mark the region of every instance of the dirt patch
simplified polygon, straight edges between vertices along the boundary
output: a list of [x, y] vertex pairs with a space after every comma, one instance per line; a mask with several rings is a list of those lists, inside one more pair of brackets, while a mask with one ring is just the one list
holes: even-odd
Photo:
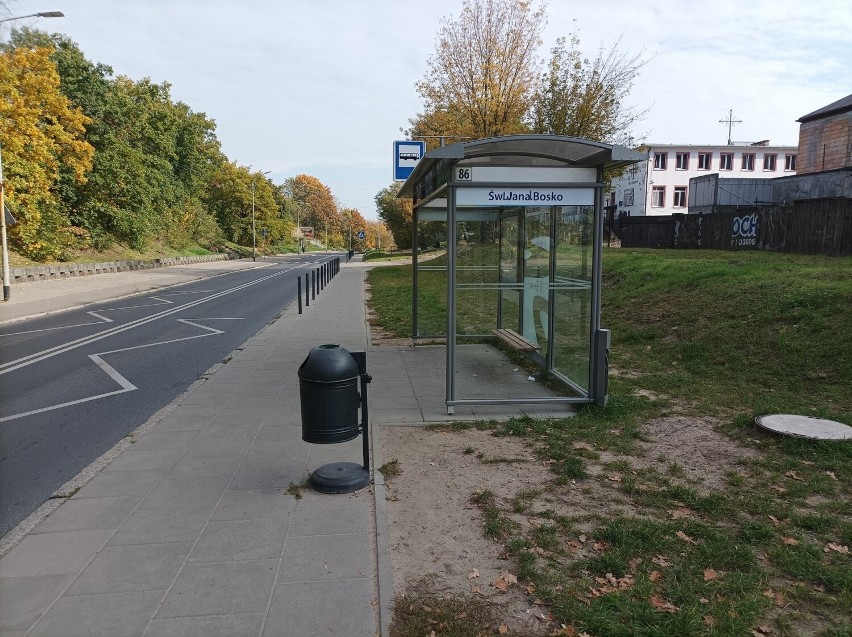
[[[380, 432], [382, 455], [387, 462], [397, 460], [400, 473], [388, 482], [388, 516], [395, 595], [439, 594], [444, 596], [475, 595], [494, 605], [501, 622], [518, 634], [539, 635], [555, 629], [547, 619], [547, 609], [535, 604], [535, 596], [527, 593], [524, 582], [511, 585], [504, 593], [493, 585], [503, 573], [516, 574], [516, 564], [506, 556], [503, 544], [485, 537], [484, 514], [471, 500], [472, 495], [488, 490], [494, 494], [500, 509], [508, 513], [521, 532], [548, 522], [540, 513], [548, 509], [568, 518], [591, 515], [610, 517], [640, 514], [619, 490], [617, 483], [598, 478], [607, 471], [601, 465], [616, 460], [627, 460], [634, 468], [655, 467], [663, 473], [674, 462], [683, 470], [679, 478], [704, 491], [723, 486], [728, 471], [735, 471], [751, 454], [715, 429], [716, 422], [709, 418], [666, 417], [646, 423], [643, 429], [646, 440], [639, 455], [623, 456], [602, 451], [599, 460], [588, 462], [590, 478], [555, 487], [549, 464], [540, 458], [529, 439], [513, 437], [495, 437], [490, 430], [446, 430], [417, 427], [384, 427]], [[534, 498], [532, 507], [520, 514], [512, 513], [512, 501], [522, 492], [545, 488], [548, 494]], [[593, 522], [577, 522], [577, 535], [592, 531]]]

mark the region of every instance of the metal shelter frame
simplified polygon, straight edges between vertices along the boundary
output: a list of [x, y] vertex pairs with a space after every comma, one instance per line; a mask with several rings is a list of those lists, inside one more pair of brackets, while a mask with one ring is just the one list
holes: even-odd
[[[450, 414], [457, 405], [548, 403], [606, 403], [609, 332], [600, 327], [604, 172], [646, 159], [645, 155], [622, 146], [569, 137], [542, 135], [524, 135], [490, 138], [453, 144], [427, 152], [401, 187], [398, 197], [413, 199], [413, 340], [443, 336], [439, 334], [421, 334], [419, 325], [418, 226], [424, 220], [447, 221], [446, 405]], [[532, 296], [524, 271], [526, 224], [532, 214], [549, 228], [549, 235], [537, 237], [547, 255], [539, 259], [548, 275], [535, 281], [547, 294], [546, 309], [541, 310], [541, 340], [545, 345], [525, 350], [526, 356], [569, 389], [571, 396], [487, 396], [459, 397], [455, 372], [459, 351], [459, 337], [457, 319], [459, 290], [488, 288], [498, 295], [495, 322], [499, 329], [503, 323], [503, 293], [510, 293], [523, 302], [524, 294]], [[487, 218], [499, 234], [498, 256], [509, 243], [520, 267], [514, 281], [483, 284], [459, 283], [458, 267], [459, 223], [467, 219], [479, 221]], [[582, 370], [588, 370], [588, 377], [577, 382], [554, 368], [554, 344], [559, 316], [556, 302], [557, 290], [581, 289], [590, 303], [582, 305], [579, 324], [584, 328], [588, 319], [588, 358]], [[591, 246], [591, 273], [586, 272], [582, 281], [558, 276], [556, 259], [561, 223], [573, 215], [590, 221], [591, 237], [585, 237], [583, 246]], [[508, 330], [491, 330], [509, 332], [523, 343], [524, 336]], [[536, 335], [527, 329], [525, 335], [535, 340]], [[504, 233], [504, 219], [511, 227]], [[583, 253], [583, 264], [589, 258]]]

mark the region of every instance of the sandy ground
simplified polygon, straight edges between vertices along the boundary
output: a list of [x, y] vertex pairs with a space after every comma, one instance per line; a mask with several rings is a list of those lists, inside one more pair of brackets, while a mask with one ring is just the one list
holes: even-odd
[[[504, 555], [502, 544], [484, 537], [483, 513], [471, 501], [471, 495], [487, 489], [496, 494], [501, 510], [511, 511], [510, 501], [522, 491], [544, 487], [554, 476], [525, 438], [495, 437], [490, 432], [471, 429], [460, 431], [435, 430], [422, 427], [384, 427], [380, 433], [383, 458], [386, 462], [397, 460], [401, 474], [389, 480], [388, 505], [391, 554], [395, 594], [432, 593], [449, 596], [473, 593], [498, 606], [499, 621], [520, 634], [547, 634], [555, 628], [547, 619], [547, 609], [535, 604], [535, 596], [528, 593], [523, 582], [509, 584], [506, 593], [493, 585], [505, 573], [516, 575], [513, 562]], [[713, 420], [671, 417], [646, 423], [643, 429], [648, 438], [640, 455], [625, 457], [636, 468], [655, 466], [664, 472], [668, 463], [677, 462], [684, 472], [682, 479], [704, 490], [721, 485], [728, 471], [735, 470], [748, 453], [715, 429]], [[593, 513], [606, 516], [633, 513], [626, 499], [619, 496], [616, 486], [593, 478], [603, 472], [600, 464], [623, 457], [602, 452], [600, 461], [589, 463], [590, 478], [564, 487], [548, 487], [549, 496], [538, 499], [532, 510], [512, 518], [525, 528], [546, 522], [536, 518], [536, 507], [554, 509], [558, 515], [572, 516]], [[487, 459], [513, 459], [509, 462], [487, 463]]]

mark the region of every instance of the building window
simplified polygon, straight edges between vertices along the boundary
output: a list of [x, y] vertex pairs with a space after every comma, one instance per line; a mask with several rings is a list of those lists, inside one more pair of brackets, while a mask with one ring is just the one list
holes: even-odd
[[667, 153], [654, 153], [654, 169], [659, 170], [666, 170], [667, 166]]
[[785, 157], [785, 171], [796, 171], [796, 154], [787, 154]]
[[651, 206], [657, 208], [661, 208], [665, 206], [665, 186], [653, 186], [652, 191]]
[[720, 153], [720, 171], [728, 171], [732, 170], [733, 162], [733, 153]]
[[752, 153], [744, 153], [742, 156], [741, 171], [754, 171], [754, 165], [755, 155]]
[[676, 153], [676, 170], [688, 170], [689, 164], [689, 153]]
[[698, 153], [698, 170], [710, 170], [711, 165], [712, 153]]
[[676, 186], [674, 189], [674, 195], [673, 208], [683, 208], [687, 207], [687, 186]]
[[763, 171], [776, 171], [776, 164], [777, 154], [765, 154], [763, 160]]

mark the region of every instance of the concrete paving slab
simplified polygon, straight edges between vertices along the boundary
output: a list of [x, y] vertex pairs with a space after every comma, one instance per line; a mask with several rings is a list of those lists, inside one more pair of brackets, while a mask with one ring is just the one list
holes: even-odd
[[104, 472], [135, 471], [160, 471], [164, 473], [174, 465], [183, 453], [185, 449], [158, 450], [138, 449], [134, 445], [123, 452], [118, 458], [105, 468]]
[[290, 537], [301, 536], [310, 536], [318, 534], [343, 534], [355, 532], [368, 533], [372, 528], [371, 495], [366, 489], [354, 494], [330, 495], [307, 490], [302, 499], [297, 502], [296, 509], [289, 533]]
[[29, 634], [33, 637], [68, 637], [68, 634], [119, 637], [136, 637], [142, 634], [163, 593], [156, 591], [142, 592], [63, 597], [42, 617]]
[[147, 433], [133, 445], [136, 450], [167, 450], [172, 449], [183, 450], [187, 448], [199, 435], [197, 431], [161, 431], [155, 430]]
[[114, 531], [108, 530], [85, 530], [28, 535], [16, 546], [0, 560], [0, 578], [32, 576], [56, 574], [76, 574], [106, 543]]
[[189, 557], [189, 562], [217, 562], [277, 559], [281, 556], [288, 530], [288, 520], [276, 519], [256, 519], [254, 520], [211, 521], [207, 525]]
[[180, 478], [164, 480], [154, 488], [150, 494], [143, 500], [142, 508], [151, 509], [180, 509], [184, 507], [208, 507], [213, 508], [222, 495], [230, 478], [216, 477], [214, 478]]
[[307, 478], [308, 474], [304, 461], [300, 462], [290, 460], [261, 464], [245, 463], [239, 468], [229, 486], [230, 490], [286, 489], [292, 484], [301, 485]]
[[298, 536], [288, 538], [285, 548], [276, 583], [312, 582], [334, 580], [361, 579], [369, 577], [372, 571], [373, 538], [372, 533], [355, 534]]
[[196, 563], [185, 565], [157, 614], [156, 619], [171, 617], [249, 613], [265, 613], [279, 561], [275, 559], [239, 562]]
[[118, 545], [104, 547], [80, 574], [65, 594], [66, 596], [108, 593], [166, 590], [173, 581], [193, 544], [187, 543], [143, 544], [126, 546]]
[[146, 470], [148, 471], [120, 471], [102, 472], [97, 475], [78, 492], [73, 496], [73, 500], [88, 498], [96, 498], [112, 496], [142, 496], [148, 493], [165, 474], [160, 471]]
[[199, 537], [210, 516], [210, 507], [187, 506], [174, 509], [151, 509], [139, 508], [125, 521], [109, 541], [109, 545], [121, 545], [193, 542]]
[[42, 576], [6, 578], [0, 577], [0, 602], [2, 602], [2, 613], [0, 613], [0, 635], [14, 631], [26, 632], [30, 627], [50, 606], [61, 594], [73, 579], [74, 575], [40, 575]]
[[228, 489], [223, 496], [211, 517], [211, 521], [242, 520], [277, 520], [289, 524], [296, 507], [296, 499], [292, 496], [279, 489], [260, 489], [232, 490]]
[[[375, 637], [377, 621], [377, 601], [370, 579], [324, 582], [280, 584], [275, 587], [268, 618], [262, 634], [266, 637], [285, 635], [289, 637], [325, 637], [329, 635], [364, 636]], [[333, 608], [335, 613], [327, 612]]]
[[265, 613], [250, 613], [246, 614], [217, 615], [158, 619], [151, 622], [144, 635], [151, 637], [223, 637], [254, 636], [259, 635], [266, 617]]
[[102, 529], [116, 530], [139, 503], [142, 496], [109, 496], [111, 497], [74, 498], [66, 502], [33, 530], [33, 534], [53, 533], [57, 532]]

